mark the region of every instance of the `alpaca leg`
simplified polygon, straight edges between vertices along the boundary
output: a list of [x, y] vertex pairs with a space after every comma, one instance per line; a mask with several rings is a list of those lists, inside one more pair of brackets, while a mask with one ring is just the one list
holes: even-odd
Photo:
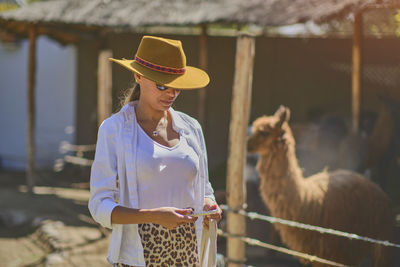
[[327, 267], [330, 266], [322, 263], [316, 262], [315, 262], [313, 264], [312, 262], [312, 267]]
[[373, 253], [372, 251], [373, 259], [373, 266], [376, 267], [386, 266], [390, 267], [394, 266], [394, 257], [393, 259], [394, 254], [394, 250], [392, 247], [388, 247], [381, 245], [375, 245], [373, 248]]
[[[280, 237], [278, 232], [275, 228], [273, 224], [269, 225], [269, 243], [276, 246], [280, 246], [281, 244], [281, 242]], [[268, 258], [275, 258], [279, 253], [273, 250], [268, 250], [267, 254]]]

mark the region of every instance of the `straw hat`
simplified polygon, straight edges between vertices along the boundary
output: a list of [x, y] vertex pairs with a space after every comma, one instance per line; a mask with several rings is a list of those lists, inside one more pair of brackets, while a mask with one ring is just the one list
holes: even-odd
[[110, 58], [110, 60], [119, 64], [126, 68], [155, 82], [158, 84], [177, 89], [195, 89], [205, 87], [209, 82], [209, 77], [207, 73], [200, 69], [186, 65], [186, 60], [181, 41], [151, 36], [144, 36], [141, 41], [134, 59], [132, 60], [122, 59], [122, 60]]

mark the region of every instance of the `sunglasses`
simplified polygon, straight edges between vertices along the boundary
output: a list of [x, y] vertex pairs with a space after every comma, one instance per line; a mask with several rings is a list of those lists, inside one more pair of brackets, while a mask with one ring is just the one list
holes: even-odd
[[168, 89], [169, 87], [162, 85], [156, 84], [156, 88], [161, 91], [164, 91]]

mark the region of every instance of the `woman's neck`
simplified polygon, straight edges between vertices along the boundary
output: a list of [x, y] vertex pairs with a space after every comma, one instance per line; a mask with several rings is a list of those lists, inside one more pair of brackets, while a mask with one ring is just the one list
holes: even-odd
[[139, 100], [135, 106], [135, 110], [137, 121], [144, 122], [150, 122], [157, 123], [163, 118], [167, 118], [168, 112], [169, 111], [162, 111], [151, 108], [151, 106], [147, 105]]

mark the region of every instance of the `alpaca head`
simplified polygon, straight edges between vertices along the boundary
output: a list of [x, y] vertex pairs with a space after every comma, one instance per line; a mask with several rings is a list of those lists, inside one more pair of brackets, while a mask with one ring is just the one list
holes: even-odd
[[252, 127], [252, 132], [248, 139], [247, 144], [247, 148], [250, 153], [257, 153], [261, 155], [267, 154], [271, 151], [275, 151], [280, 146], [284, 146], [287, 140], [291, 134], [289, 127], [287, 123], [290, 116], [290, 111], [288, 107], [280, 106], [273, 116], [263, 116], [258, 118], [253, 122]]

